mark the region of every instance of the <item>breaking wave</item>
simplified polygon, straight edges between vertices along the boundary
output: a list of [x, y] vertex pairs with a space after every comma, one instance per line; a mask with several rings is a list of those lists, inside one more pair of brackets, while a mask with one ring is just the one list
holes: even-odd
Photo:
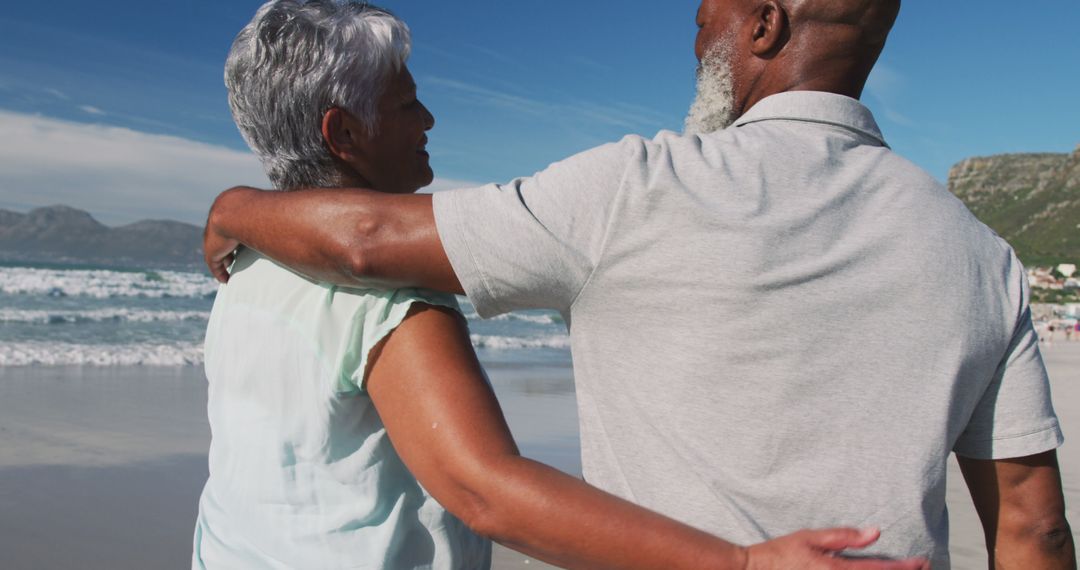
[[[198, 366], [204, 363], [203, 344], [190, 342], [166, 344], [144, 343], [108, 345], [90, 345], [55, 342], [5, 342], [0, 345], [0, 367], [11, 366], [144, 366], [171, 367]], [[486, 335], [471, 335], [474, 347], [492, 350], [567, 349], [571, 346], [569, 336], [556, 336], [529, 338]]]
[[203, 363], [203, 348], [201, 343], [103, 345], [88, 345], [48, 342], [0, 343], [0, 366], [153, 366], [168, 367], [197, 366]]
[[0, 293], [11, 295], [31, 295], [61, 297], [89, 297], [101, 299], [123, 297], [162, 298], [210, 298], [218, 291], [218, 284], [210, 277], [202, 274], [165, 271], [127, 272], [107, 270], [63, 270], [14, 267], [10, 268], [0, 268]]
[[491, 318], [491, 320], [500, 321], [514, 321], [527, 322], [537, 324], [549, 325], [564, 324], [562, 318], [554, 315], [542, 314], [508, 313]]
[[520, 337], [489, 335], [480, 335], [474, 334], [470, 337], [475, 348], [483, 348], [495, 350], [518, 349], [537, 349], [541, 348], [558, 349], [570, 349], [570, 337], [566, 335], [552, 335], [540, 337]]
[[51, 324], [75, 324], [113, 322], [142, 323], [196, 321], [205, 321], [209, 319], [210, 311], [160, 311], [117, 308], [111, 309], [86, 310], [82, 311], [68, 310], [24, 310], [0, 309], [0, 323]]

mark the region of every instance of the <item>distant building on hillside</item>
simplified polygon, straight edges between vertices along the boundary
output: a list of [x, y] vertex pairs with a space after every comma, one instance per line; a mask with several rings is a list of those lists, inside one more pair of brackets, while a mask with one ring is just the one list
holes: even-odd
[[1064, 288], [1064, 285], [1055, 278], [1053, 274], [1053, 269], [1049, 268], [1037, 268], [1028, 269], [1028, 278], [1030, 287], [1034, 289], [1048, 289], [1059, 290]]
[[1075, 264], [1061, 264], [1056, 267], [1057, 272], [1067, 278], [1071, 278], [1076, 272], [1077, 268]]

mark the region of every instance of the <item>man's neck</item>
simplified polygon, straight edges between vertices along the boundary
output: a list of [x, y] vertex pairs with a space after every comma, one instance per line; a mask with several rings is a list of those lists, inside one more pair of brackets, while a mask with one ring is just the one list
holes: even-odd
[[764, 76], [752, 86], [749, 94], [744, 101], [740, 115], [744, 114], [765, 98], [781, 93], [804, 91], [811, 91], [831, 93], [845, 96], [855, 99], [860, 99], [865, 85], [865, 75], [861, 70], [856, 73], [847, 66], [834, 66], [817, 70], [813, 73], [805, 73], [782, 79], [771, 79]]

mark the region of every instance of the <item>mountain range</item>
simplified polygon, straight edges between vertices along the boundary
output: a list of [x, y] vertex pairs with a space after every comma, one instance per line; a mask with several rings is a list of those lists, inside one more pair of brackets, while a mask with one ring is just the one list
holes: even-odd
[[0, 209], [0, 261], [156, 269], [199, 269], [202, 264], [202, 228], [190, 224], [165, 220], [148, 220], [117, 227], [110, 227], [100, 223], [87, 212], [64, 206], [53, 206], [33, 210], [25, 214]]
[[1014, 154], [966, 159], [954, 166], [949, 173], [948, 188], [966, 204], [977, 217], [1009, 242], [1026, 266], [1050, 266], [1062, 263], [1080, 263], [1080, 146], [1071, 154]]
[[[966, 159], [951, 168], [947, 188], [966, 203], [975, 215], [1013, 245], [1022, 261], [1029, 266], [1080, 263], [1080, 150], [1080, 146], [1071, 154], [1014, 154]], [[201, 238], [202, 228], [189, 224], [165, 220], [148, 220], [117, 227], [104, 226], [87, 212], [64, 206], [53, 206], [22, 213], [0, 210], [0, 262], [17, 262], [120, 267], [200, 270], [202, 266]]]

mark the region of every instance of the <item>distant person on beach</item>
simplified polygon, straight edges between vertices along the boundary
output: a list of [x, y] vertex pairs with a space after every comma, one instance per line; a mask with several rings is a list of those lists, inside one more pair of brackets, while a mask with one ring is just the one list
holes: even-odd
[[[210, 475], [200, 501], [192, 561], [193, 568], [334, 568], [479, 570], [490, 567], [490, 538], [556, 564], [584, 568], [702, 568], [787, 567], [895, 569], [921, 568], [925, 561], [877, 563], [838, 560], [829, 553], [873, 543], [878, 532], [841, 529], [809, 532], [749, 548], [734, 545], [603, 492], [561, 472], [521, 457], [470, 344], [468, 332], [453, 296], [416, 289], [346, 289], [309, 280], [248, 249], [237, 257], [230, 283], [219, 290], [208, 326], [205, 352], [211, 429]], [[435, 119], [418, 99], [406, 62], [411, 47], [405, 23], [366, 2], [299, 2], [284, 0], [266, 3], [234, 41], [225, 69], [230, 105], [237, 125], [279, 190], [336, 185], [362, 186], [388, 195], [409, 194], [433, 181], [424, 144]]]
[[[697, 18], [698, 93], [684, 133], [663, 132], [650, 140], [633, 135], [554, 164], [535, 176], [432, 196], [388, 194], [359, 189], [275, 193], [239, 188], [222, 193], [211, 212], [206, 237], [207, 263], [221, 280], [240, 242], [315, 279], [356, 286], [390, 283], [466, 293], [485, 318], [516, 309], [551, 308], [563, 312], [571, 332], [585, 481], [623, 498], [740, 544], [753, 544], [801, 529], [855, 523], [881, 526], [881, 539], [859, 556], [928, 557], [935, 568], [949, 568], [946, 465], [955, 452], [986, 531], [990, 565], [1047, 569], [1075, 567], [1074, 547], [1065, 514], [1056, 449], [1063, 442], [1030, 314], [1026, 273], [1011, 249], [929, 175], [889, 149], [870, 111], [858, 100], [900, 9], [898, 0], [703, 0]], [[890, 323], [890, 338], [864, 336], [882, 322]], [[775, 334], [773, 322], [797, 319], [787, 334]]]

